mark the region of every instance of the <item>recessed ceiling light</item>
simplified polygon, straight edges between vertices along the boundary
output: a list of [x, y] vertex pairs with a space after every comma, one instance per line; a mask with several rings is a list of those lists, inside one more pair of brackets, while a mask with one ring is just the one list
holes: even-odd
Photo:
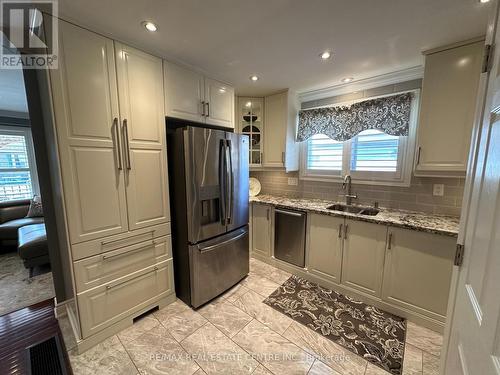
[[219, 90], [220, 93], [225, 93], [226, 92], [226, 88], [224, 87], [220, 87]]
[[342, 78], [341, 82], [346, 83], [348, 83], [354, 80], [355, 79], [351, 77], [348, 77], [343, 79]]
[[479, 2], [485, 4], [483, 3], [487, 3], [491, 1], [489, 0], [479, 0]]
[[331, 52], [329, 51], [325, 51], [320, 54], [321, 59], [326, 60], [330, 58], [331, 56]]
[[148, 21], [143, 21], [142, 24], [148, 31], [153, 32], [157, 31], [157, 25], [152, 22]]
[[254, 81], [254, 82], [259, 80], [259, 77], [255, 75], [251, 75], [253, 76], [250, 76], [250, 80]]

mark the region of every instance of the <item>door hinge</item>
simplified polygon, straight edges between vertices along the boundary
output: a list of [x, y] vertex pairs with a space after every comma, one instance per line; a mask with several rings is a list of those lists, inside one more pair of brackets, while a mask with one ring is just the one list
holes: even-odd
[[489, 72], [490, 68], [491, 57], [492, 51], [492, 45], [488, 44], [484, 46], [483, 56], [482, 69], [482, 73], [486, 73]]
[[462, 244], [458, 244], [457, 242], [456, 249], [455, 257], [454, 261], [454, 265], [460, 267], [462, 264], [464, 256], [464, 245]]

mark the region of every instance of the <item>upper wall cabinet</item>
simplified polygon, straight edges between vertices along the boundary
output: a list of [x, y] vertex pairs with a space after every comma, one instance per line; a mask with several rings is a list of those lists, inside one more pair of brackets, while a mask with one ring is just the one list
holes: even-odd
[[264, 148], [263, 167], [278, 167], [285, 168], [287, 172], [299, 170], [299, 150], [298, 146], [295, 142], [295, 138], [297, 125], [299, 103], [295, 95], [288, 91], [265, 97], [265, 106], [266, 135], [264, 139]]
[[425, 69], [421, 99], [420, 120], [418, 134], [418, 144], [415, 171], [415, 175], [424, 176], [463, 176], [466, 171], [476, 104], [476, 99], [482, 63], [484, 44], [482, 40], [457, 46], [447, 47], [428, 52], [425, 57]]
[[240, 97], [238, 101], [238, 132], [248, 134], [252, 139], [251, 168], [285, 168], [287, 172], [299, 170], [299, 148], [295, 140], [299, 104], [295, 95], [289, 91], [261, 98], [248, 98]]
[[200, 74], [189, 70], [183, 67], [164, 61], [165, 105], [165, 110], [166, 116], [215, 125], [234, 129], [234, 89], [231, 87], [221, 82], [207, 78]]

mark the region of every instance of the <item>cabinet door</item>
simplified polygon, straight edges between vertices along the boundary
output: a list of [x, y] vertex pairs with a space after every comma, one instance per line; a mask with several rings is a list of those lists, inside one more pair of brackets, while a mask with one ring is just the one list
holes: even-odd
[[205, 95], [207, 123], [234, 129], [234, 89], [225, 84], [215, 80], [206, 78], [205, 81]]
[[440, 172], [444, 175], [451, 173], [456, 175], [464, 174], [466, 169], [476, 102], [476, 97], [480, 74], [484, 41], [431, 54], [426, 56], [424, 78], [421, 103], [420, 120], [418, 133], [419, 155], [417, 159], [416, 173], [422, 175], [433, 172]]
[[203, 115], [202, 101], [204, 97], [204, 77], [197, 73], [166, 61], [164, 61], [165, 106], [165, 112], [166, 116], [173, 117], [200, 122], [205, 122], [205, 118]]
[[377, 224], [368, 223], [357, 221], [346, 220], [344, 231], [343, 265], [342, 270], [342, 284], [356, 289], [367, 294], [380, 297], [381, 293], [382, 278], [384, 263], [385, 250], [387, 227]]
[[162, 71], [162, 60], [132, 48], [116, 43], [118, 84], [124, 146], [126, 174], [126, 186], [129, 226], [131, 230], [151, 226], [169, 221], [169, 209], [167, 176], [165, 124], [163, 102]]
[[440, 320], [445, 318], [454, 259], [456, 239], [446, 236], [396, 228], [389, 228], [388, 244], [386, 252], [382, 298], [392, 304], [398, 305]]
[[287, 92], [284, 93], [276, 94], [265, 98], [265, 124], [266, 130], [264, 142], [263, 167], [283, 167], [285, 159], [285, 147], [287, 120]]
[[60, 20], [59, 39], [59, 69], [49, 71], [52, 90], [65, 201], [71, 244], [122, 233], [128, 230], [123, 167], [123, 161], [119, 151], [118, 120], [118, 106], [113, 41]]
[[331, 216], [315, 214], [310, 214], [308, 218], [308, 262], [307, 267], [309, 272], [323, 278], [336, 283], [340, 283], [342, 262], [342, 248], [344, 219]]
[[272, 230], [271, 219], [271, 206], [259, 204], [252, 204], [252, 241], [253, 251], [258, 254], [268, 257], [271, 255], [271, 234]]

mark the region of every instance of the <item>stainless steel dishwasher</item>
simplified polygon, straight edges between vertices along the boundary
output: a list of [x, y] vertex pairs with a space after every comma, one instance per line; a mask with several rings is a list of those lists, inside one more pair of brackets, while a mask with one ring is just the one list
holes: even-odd
[[293, 210], [275, 209], [275, 237], [274, 256], [276, 258], [300, 267], [305, 267], [305, 242], [306, 220], [306, 212]]

